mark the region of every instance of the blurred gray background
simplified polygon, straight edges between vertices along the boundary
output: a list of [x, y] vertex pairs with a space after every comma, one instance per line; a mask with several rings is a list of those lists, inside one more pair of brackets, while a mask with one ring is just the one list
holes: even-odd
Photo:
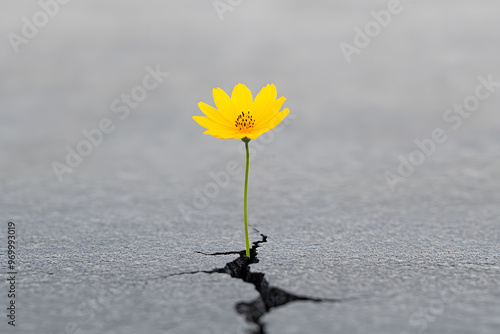
[[[354, 300], [333, 305], [294, 303], [265, 315], [268, 333], [342, 333], [498, 332], [500, 325], [499, 253], [500, 154], [500, 86], [455, 130], [443, 118], [445, 111], [474, 94], [481, 76], [500, 83], [500, 4], [496, 1], [401, 1], [400, 12], [348, 63], [339, 45], [353, 42], [356, 31], [375, 19], [371, 11], [387, 10], [387, 1], [221, 1], [226, 7], [219, 14], [212, 1], [74, 1], [49, 7], [53, 14], [45, 23], [39, 1], [1, 1], [0, 6], [0, 124], [1, 244], [5, 246], [7, 221], [16, 221], [19, 240], [19, 324], [14, 330], [2, 319], [1, 330], [22, 333], [181, 333], [237, 333], [248, 326], [232, 308], [235, 302], [256, 297], [253, 287], [222, 275], [178, 276], [175, 280], [158, 278], [172, 273], [221, 267], [235, 257], [208, 258], [194, 252], [243, 250], [242, 204], [243, 176], [242, 172], [197, 208], [197, 193], [213, 181], [209, 173], [224, 171], [229, 160], [245, 163], [240, 141], [207, 137], [191, 117], [202, 114], [196, 105], [200, 100], [213, 105], [212, 88], [220, 87], [229, 93], [237, 82], [245, 83], [255, 94], [268, 83], [274, 83], [291, 112], [283, 130], [249, 143], [256, 153], [250, 167], [249, 210], [250, 226], [270, 236], [259, 252], [260, 263], [251, 269], [264, 272], [270, 283], [293, 292], [320, 297]], [[443, 128], [448, 139], [392, 192], [386, 181], [385, 171], [397, 172], [400, 155], [406, 158], [417, 148], [413, 140], [429, 138], [434, 129]], [[60, 182], [52, 167], [54, 161], [65, 163], [68, 145], [74, 149], [85, 138], [81, 131], [95, 129], [107, 117], [116, 128]], [[170, 73], [124, 120], [112, 110], [112, 103], [142, 84], [148, 67]], [[23, 26], [35, 18], [42, 22], [30, 38], [23, 37]], [[13, 49], [12, 34], [25, 39]], [[6, 256], [2, 250], [2, 269], [6, 271]], [[453, 289], [455, 298], [442, 300]], [[1, 283], [2, 296], [8, 285]]]

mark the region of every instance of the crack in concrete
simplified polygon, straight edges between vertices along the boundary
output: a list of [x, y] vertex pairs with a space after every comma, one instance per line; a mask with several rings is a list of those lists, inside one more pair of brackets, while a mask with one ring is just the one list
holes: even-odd
[[211, 253], [205, 253], [200, 251], [196, 251], [196, 253], [197, 253], [210, 256], [226, 255], [239, 254], [240, 254], [240, 251], [221, 252]]
[[249, 302], [239, 302], [234, 306], [237, 312], [245, 316], [247, 322], [254, 324], [256, 328], [251, 334], [266, 334], [265, 325], [260, 319], [272, 309], [285, 305], [291, 302], [300, 301], [325, 302], [341, 302], [337, 299], [330, 299], [314, 298], [292, 294], [282, 289], [270, 285], [266, 279], [264, 273], [258, 272], [254, 273], [250, 271], [250, 264], [258, 263], [257, 252], [257, 248], [259, 248], [261, 243], [267, 242], [267, 235], [261, 234], [262, 240], [254, 242], [250, 252], [251, 256], [248, 258], [245, 250], [237, 252], [220, 252], [209, 254], [197, 252], [206, 255], [215, 256], [220, 255], [239, 254], [239, 257], [232, 261], [227, 263], [224, 268], [218, 268], [208, 271], [195, 271], [169, 275], [173, 276], [189, 274], [204, 273], [210, 274], [217, 273], [222, 273], [227, 274], [234, 278], [240, 279], [253, 285], [260, 295], [259, 297]]

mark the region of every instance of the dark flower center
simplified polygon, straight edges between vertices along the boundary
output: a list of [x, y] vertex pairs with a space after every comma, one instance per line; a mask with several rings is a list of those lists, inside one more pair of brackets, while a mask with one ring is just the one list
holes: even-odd
[[237, 118], [235, 122], [235, 126], [240, 130], [253, 128], [255, 121], [252, 116], [251, 116], [249, 111], [248, 110], [246, 114], [243, 110], [242, 112]]

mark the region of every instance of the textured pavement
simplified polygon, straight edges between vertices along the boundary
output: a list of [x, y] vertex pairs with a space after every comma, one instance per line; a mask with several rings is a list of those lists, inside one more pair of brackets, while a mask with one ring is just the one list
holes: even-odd
[[[243, 173], [241, 167], [228, 174], [228, 165], [244, 167], [243, 142], [223, 140], [205, 136], [190, 116], [201, 115], [197, 102], [212, 104], [211, 89], [218, 86], [229, 92], [239, 81], [256, 91], [268, 83], [274, 83], [291, 112], [282, 127], [250, 143], [249, 221], [252, 241], [262, 240], [254, 228], [269, 238], [257, 248], [258, 263], [250, 264], [251, 273], [262, 273], [270, 285], [294, 294], [324, 301], [295, 301], [272, 309], [260, 319], [266, 333], [499, 333], [500, 325], [500, 87], [483, 81], [500, 82], [500, 6], [494, 1], [401, 1], [403, 10], [348, 63], [339, 44], [353, 42], [356, 28], [374, 20], [372, 12], [387, 9], [387, 2], [353, 3], [244, 1], [225, 12], [221, 21], [211, 2], [175, 1], [113, 1], [68, 2], [15, 53], [7, 36], [11, 31], [21, 35], [24, 15], [29, 19], [42, 8], [38, 3], [0, 3], [1, 50], [0, 55], [0, 190], [0, 227], [2, 278], [0, 285], [0, 332], [29, 334], [112, 333], [245, 333], [258, 328], [237, 312], [236, 305], [260, 298], [253, 285], [223, 273], [207, 273], [237, 259], [244, 246], [243, 223]], [[7, 224], [15, 221], [17, 237], [16, 328], [7, 324]], [[67, 164], [68, 147], [76, 151], [88, 132], [101, 127], [105, 119], [113, 128], [59, 181], [52, 163]], [[158, 85], [132, 107], [121, 100], [154, 80]], [[401, 159], [419, 162], [391, 188], [385, 175], [398, 175]], [[482, 97], [474, 111], [461, 114], [453, 109], [456, 104], [473, 103], [478, 92]], [[415, 141], [426, 143], [433, 154], [418, 153]], [[438, 128], [442, 142], [427, 143]], [[199, 253], [230, 253], [213, 256]]]

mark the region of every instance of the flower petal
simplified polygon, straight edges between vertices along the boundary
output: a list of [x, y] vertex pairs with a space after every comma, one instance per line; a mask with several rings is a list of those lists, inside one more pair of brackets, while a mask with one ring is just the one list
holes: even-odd
[[214, 101], [220, 114], [227, 118], [229, 120], [233, 119], [235, 120], [237, 116], [241, 111], [237, 111], [233, 103], [227, 94], [220, 88], [213, 88], [213, 95]]
[[234, 125], [234, 122], [231, 121], [220, 113], [218, 110], [211, 106], [203, 102], [198, 102], [198, 106], [203, 113], [208, 117], [216, 122], [230, 127]]
[[253, 103], [251, 113], [255, 118], [256, 120], [260, 120], [262, 117], [268, 110], [271, 106], [277, 95], [276, 88], [273, 84], [268, 84], [267, 86], [263, 87], [256, 97]]
[[243, 111], [245, 112], [249, 111], [252, 105], [253, 100], [251, 91], [247, 88], [244, 84], [238, 83], [234, 88], [232, 92], [231, 99], [238, 112], [238, 114]]
[[289, 114], [289, 109], [287, 108], [282, 111], [278, 113], [273, 117], [265, 123], [260, 126], [253, 132], [247, 136], [248, 138], [253, 139], [257, 138], [257, 137], [266, 132], [273, 129], [274, 128]]
[[261, 115], [257, 121], [255, 126], [258, 128], [259, 127], [266, 124], [278, 114], [282, 106], [286, 99], [286, 98], [282, 96], [278, 99], [272, 102], [269, 108]]
[[226, 131], [233, 131], [236, 129], [224, 125], [217, 122], [213, 120], [208, 117], [202, 116], [193, 116], [192, 118], [201, 126], [211, 130]]
[[206, 131], [205, 130], [204, 134], [209, 134], [217, 138], [226, 139], [239, 139], [243, 138], [247, 135], [239, 131], [227, 131], [214, 130], [210, 129]]

